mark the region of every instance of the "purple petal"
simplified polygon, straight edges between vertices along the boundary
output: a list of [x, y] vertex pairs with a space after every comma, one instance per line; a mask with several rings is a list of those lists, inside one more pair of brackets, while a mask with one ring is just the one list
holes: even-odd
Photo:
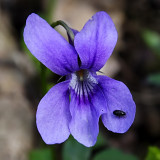
[[[99, 84], [102, 88], [107, 100], [108, 109], [107, 113], [102, 115], [102, 119], [103, 123], [107, 129], [113, 132], [119, 133], [123, 133], [127, 131], [130, 127], [133, 122], [135, 117], [136, 107], [131, 94], [129, 90], [125, 84], [119, 81], [111, 79], [111, 78], [104, 76], [98, 76], [99, 80]], [[116, 110], [122, 111], [127, 115], [120, 116], [116, 116], [113, 112]]]
[[69, 108], [69, 104], [68, 81], [67, 81], [60, 83], [51, 88], [47, 94], [43, 97], [39, 104], [36, 117], [37, 127], [41, 135], [43, 140], [48, 144], [62, 143], [63, 142], [69, 137], [70, 133], [69, 129], [68, 127], [71, 116], [70, 115]]
[[76, 30], [71, 28], [72, 31], [75, 36], [79, 31]]
[[[74, 138], [79, 142], [88, 147], [93, 146], [96, 142], [97, 137], [99, 130], [99, 126], [98, 124], [100, 115], [103, 113], [106, 113], [106, 108], [107, 108], [105, 99], [101, 89], [97, 86], [97, 85], [92, 88], [91, 86], [89, 90], [89, 85], [92, 85], [93, 87], [93, 84], [86, 84], [86, 87], [85, 85], [85, 81], [82, 87], [81, 84], [76, 84], [76, 86], [79, 85], [79, 88], [77, 89], [71, 89], [71, 93], [70, 110], [72, 118], [70, 123], [69, 125], [70, 131]], [[73, 88], [73, 83], [72, 86]]]
[[26, 25], [24, 31], [24, 40], [28, 48], [35, 57], [47, 67], [54, 72], [60, 75], [66, 75], [71, 72], [75, 71], [79, 69], [77, 58], [77, 54], [73, 46], [72, 46], [55, 30], [43, 19], [37, 15], [33, 13], [27, 18]]
[[74, 40], [75, 47], [77, 51], [81, 60], [82, 64], [81, 68], [84, 69], [90, 69], [94, 71], [98, 71], [99, 70], [103, 67], [107, 60], [110, 56], [116, 44], [118, 35], [116, 29], [112, 20], [110, 16], [106, 13], [102, 11], [97, 13], [85, 24], [85, 25], [83, 29], [75, 36], [75, 42]]

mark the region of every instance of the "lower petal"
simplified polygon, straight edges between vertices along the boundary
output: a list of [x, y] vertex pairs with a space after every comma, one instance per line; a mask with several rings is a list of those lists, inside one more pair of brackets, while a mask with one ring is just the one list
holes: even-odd
[[70, 105], [72, 112], [72, 118], [71, 122], [69, 126], [70, 127], [70, 131], [74, 138], [80, 143], [88, 147], [93, 146], [96, 142], [97, 137], [99, 130], [99, 128], [98, 123], [99, 119], [98, 115], [92, 106], [85, 104], [82, 102], [84, 104], [78, 104], [77, 101], [76, 97], [72, 95], [72, 101]]
[[38, 130], [41, 135], [43, 140], [48, 144], [62, 143], [63, 142], [69, 137], [70, 133], [68, 126], [69, 124], [70, 119], [69, 104], [69, 99], [68, 86], [69, 82], [67, 81], [60, 83], [51, 88], [47, 94], [43, 97], [38, 106], [38, 108], [36, 118], [37, 126]]
[[99, 134], [99, 118], [101, 114], [106, 113], [106, 108], [107, 110], [106, 102], [103, 93], [101, 89], [94, 81], [92, 76], [92, 80], [91, 77], [89, 82], [89, 78], [86, 82], [84, 81], [79, 82], [81, 81], [76, 80], [77, 83], [73, 83], [72, 81], [74, 78], [72, 79], [70, 84], [71, 86], [71, 93], [70, 110], [72, 118], [70, 123], [69, 125], [70, 131], [74, 138], [79, 142], [88, 147], [92, 146], [96, 143], [98, 132]]
[[124, 83], [121, 82], [110, 78], [105, 76], [98, 76], [98, 80], [99, 84], [101, 87], [102, 88], [107, 100], [107, 105], [108, 105], [107, 109], [107, 113], [106, 113], [102, 115], [102, 119], [103, 123], [107, 129], [113, 132], [119, 133], [123, 133], [127, 131], [129, 129], [133, 122], [135, 117], [136, 107], [131, 94], [129, 90]]

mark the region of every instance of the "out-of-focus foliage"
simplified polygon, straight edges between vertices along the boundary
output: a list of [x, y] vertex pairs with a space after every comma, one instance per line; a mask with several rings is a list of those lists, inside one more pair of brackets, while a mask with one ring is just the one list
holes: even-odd
[[105, 139], [101, 133], [98, 134], [100, 135], [98, 135], [96, 144], [93, 146], [93, 149], [97, 149], [101, 147], [105, 147], [107, 144], [107, 142], [106, 137]]
[[[156, 56], [158, 58], [160, 58], [160, 35], [157, 33], [153, 31], [147, 30], [146, 30], [142, 32], [142, 36], [144, 41], [146, 44], [153, 52]], [[147, 80], [150, 84], [158, 86], [160, 86], [160, 73], [153, 73], [155, 74], [150, 74], [147, 78]]]
[[138, 160], [138, 158], [132, 155], [126, 154], [117, 149], [108, 149], [106, 150], [101, 152], [96, 155], [93, 160]]
[[143, 39], [145, 43], [146, 43], [148, 47], [152, 49], [155, 54], [160, 58], [160, 35], [157, 33], [153, 31], [147, 30], [145, 30], [142, 34]]
[[157, 73], [149, 75], [147, 79], [149, 83], [155, 85], [160, 86], [160, 73]]
[[149, 147], [147, 156], [145, 160], [160, 160], [160, 149], [156, 147]]
[[50, 148], [43, 148], [45, 149], [41, 148], [43, 149], [37, 149], [32, 151], [29, 156], [29, 160], [53, 160], [54, 159], [53, 150]]
[[90, 156], [91, 152], [91, 148], [88, 148], [84, 146], [79, 143], [72, 137], [71, 137], [64, 143], [64, 147], [62, 152], [63, 158], [63, 160], [88, 160]]
[[89, 148], [86, 147], [82, 145], [78, 142], [72, 137], [71, 137], [64, 143], [62, 155], [63, 155], [63, 160], [90, 160], [91, 156], [93, 150], [97, 150], [96, 149], [105, 147], [107, 144], [106, 140], [100, 133], [97, 138], [97, 142], [96, 143], [93, 147]]

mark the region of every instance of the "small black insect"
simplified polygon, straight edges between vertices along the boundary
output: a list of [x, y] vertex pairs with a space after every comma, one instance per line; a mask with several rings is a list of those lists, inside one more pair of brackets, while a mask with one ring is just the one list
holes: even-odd
[[127, 114], [123, 111], [121, 110], [114, 110], [113, 113], [115, 116], [119, 117], [123, 117]]

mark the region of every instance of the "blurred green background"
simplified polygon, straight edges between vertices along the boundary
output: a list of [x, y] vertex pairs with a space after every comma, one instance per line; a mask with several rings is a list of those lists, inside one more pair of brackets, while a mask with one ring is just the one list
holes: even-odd
[[[0, 159], [3, 160], [160, 160], [160, 0], [136, 0], [132, 1], [124, 0], [48, 0], [0, 0]], [[25, 25], [25, 21], [29, 14], [33, 12], [38, 14], [45, 19], [51, 24], [53, 21], [62, 20], [66, 22], [70, 27], [81, 30], [86, 21], [95, 13], [102, 10], [106, 11], [112, 18], [118, 31], [119, 38], [113, 54], [102, 69], [106, 75], [124, 82], [130, 89], [136, 104], [137, 110], [135, 120], [132, 126], [126, 134], [116, 134], [109, 131], [105, 128], [100, 119], [100, 133], [96, 145], [90, 148], [87, 148], [80, 144], [72, 137], [62, 144], [58, 144], [49, 146], [43, 142], [37, 130], [35, 120], [36, 111], [38, 103], [49, 88], [56, 84], [60, 77], [47, 69], [38, 61], [33, 57], [26, 47], [23, 40], [23, 29]], [[66, 32], [61, 26], [56, 28], [66, 39]]]

